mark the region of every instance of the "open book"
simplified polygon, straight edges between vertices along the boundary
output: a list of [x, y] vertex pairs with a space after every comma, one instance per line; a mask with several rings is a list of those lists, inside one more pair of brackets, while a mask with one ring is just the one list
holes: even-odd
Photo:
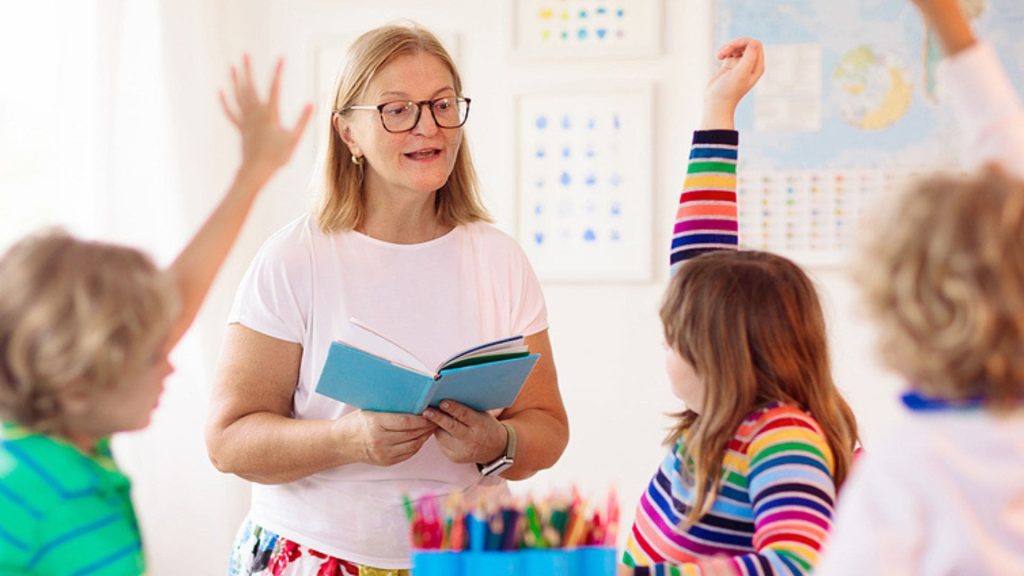
[[[316, 387], [316, 392], [365, 410], [419, 414], [428, 406], [437, 406], [441, 400], [451, 399], [479, 411], [508, 407], [513, 403], [540, 354], [530, 354], [522, 336], [514, 336], [482, 344], [455, 354], [428, 373], [367, 352], [342, 341], [333, 341]], [[353, 319], [353, 323], [375, 333], [400, 348], [404, 348]]]

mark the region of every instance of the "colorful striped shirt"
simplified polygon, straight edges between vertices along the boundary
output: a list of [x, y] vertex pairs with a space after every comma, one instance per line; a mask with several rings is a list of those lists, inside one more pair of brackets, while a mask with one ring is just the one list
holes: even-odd
[[5, 422], [0, 433], [0, 575], [90, 576], [136, 576], [145, 572], [143, 551], [135, 513], [130, 498], [130, 481], [117, 468], [111, 456], [108, 439], [97, 442], [94, 455], [86, 454], [64, 441], [29, 431], [13, 423]]
[[835, 498], [834, 459], [823, 432], [815, 419], [795, 406], [776, 403], [755, 411], [745, 419], [728, 447], [723, 461], [722, 482], [710, 510], [692, 526], [680, 528], [694, 498], [693, 488], [684, 473], [686, 446], [681, 439], [667, 455], [639, 502], [623, 560], [626, 565], [634, 567], [634, 575], [698, 575], [704, 573], [702, 565], [709, 562], [724, 563], [737, 575], [807, 574], [811, 571], [831, 525]]
[[673, 272], [685, 260], [711, 250], [738, 248], [737, 184], [736, 169], [738, 154], [738, 132], [731, 130], [709, 130], [694, 132], [687, 174], [679, 201], [673, 232], [670, 255], [670, 263]]

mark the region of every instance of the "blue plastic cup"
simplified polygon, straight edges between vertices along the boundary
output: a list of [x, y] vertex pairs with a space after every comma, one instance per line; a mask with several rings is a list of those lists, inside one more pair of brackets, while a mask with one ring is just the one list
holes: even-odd
[[572, 551], [570, 563], [572, 576], [615, 576], [617, 569], [617, 548], [611, 547], [588, 546], [578, 548]]
[[515, 552], [489, 551], [485, 552], [463, 552], [462, 557], [462, 576], [518, 576], [524, 573], [520, 568], [519, 561], [519, 554]]
[[441, 550], [418, 550], [413, 552], [411, 556], [412, 566], [412, 573], [416, 576], [461, 576], [461, 560], [459, 551]]
[[570, 554], [567, 550], [557, 549], [546, 550], [540, 549], [528, 549], [520, 552], [521, 559], [522, 574], [533, 576], [571, 576], [569, 558]]

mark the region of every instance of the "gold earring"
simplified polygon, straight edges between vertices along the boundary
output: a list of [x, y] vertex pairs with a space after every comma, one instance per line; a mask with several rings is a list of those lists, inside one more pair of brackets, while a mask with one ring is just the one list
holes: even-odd
[[358, 166], [362, 166], [364, 160], [362, 156], [357, 156], [353, 153], [351, 156], [351, 162], [356, 165]]

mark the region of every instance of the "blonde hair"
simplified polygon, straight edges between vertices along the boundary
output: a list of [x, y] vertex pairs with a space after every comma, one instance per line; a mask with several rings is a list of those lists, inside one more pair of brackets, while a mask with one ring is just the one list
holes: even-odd
[[61, 230], [52, 230], [29, 236], [11, 247], [0, 260], [0, 417], [44, 433], [62, 433], [62, 393], [73, 385], [83, 385], [99, 390], [110, 387], [121, 377], [144, 364], [165, 336], [176, 310], [176, 298], [165, 278], [146, 255], [132, 248], [75, 239]]
[[929, 395], [954, 400], [981, 397], [991, 408], [1002, 409], [1017, 405], [1024, 394], [1024, 184], [992, 166], [972, 177], [932, 176], [904, 190], [889, 213], [890, 222], [880, 223], [882, 233], [869, 236], [857, 264], [857, 276], [865, 301], [879, 328], [879, 349], [885, 362], [908, 378], [911, 386]]
[[677, 422], [667, 441], [673, 443], [684, 438], [693, 469], [686, 471], [693, 483], [695, 499], [684, 523], [694, 523], [711, 508], [722, 481], [723, 460], [728, 445], [747, 416], [760, 407], [777, 401], [802, 407], [820, 424], [832, 453], [835, 465], [833, 473], [837, 489], [847, 478], [858, 430], [853, 414], [832, 380], [824, 318], [814, 287], [804, 272], [792, 262], [774, 254], [752, 251], [717, 251], [689, 260], [680, 267], [669, 286], [660, 311], [666, 342], [692, 366], [701, 381], [705, 396], [699, 411], [688, 410], [677, 415]]
[[[365, 202], [362, 192], [362, 166], [351, 161], [352, 153], [334, 126], [335, 117], [362, 98], [371, 82], [378, 72], [398, 56], [421, 53], [435, 56], [447, 66], [452, 75], [456, 93], [462, 95], [462, 81], [453, 60], [436, 36], [424, 28], [414, 25], [388, 25], [370, 31], [360, 36], [350, 48], [346, 67], [336, 83], [324, 171], [325, 177], [322, 197], [317, 212], [318, 225], [326, 233], [352, 229], [359, 225], [365, 217]], [[466, 141], [464, 137], [457, 154], [452, 173], [435, 197], [435, 212], [441, 225], [452, 226], [478, 221], [491, 221], [479, 197], [477, 177]]]

